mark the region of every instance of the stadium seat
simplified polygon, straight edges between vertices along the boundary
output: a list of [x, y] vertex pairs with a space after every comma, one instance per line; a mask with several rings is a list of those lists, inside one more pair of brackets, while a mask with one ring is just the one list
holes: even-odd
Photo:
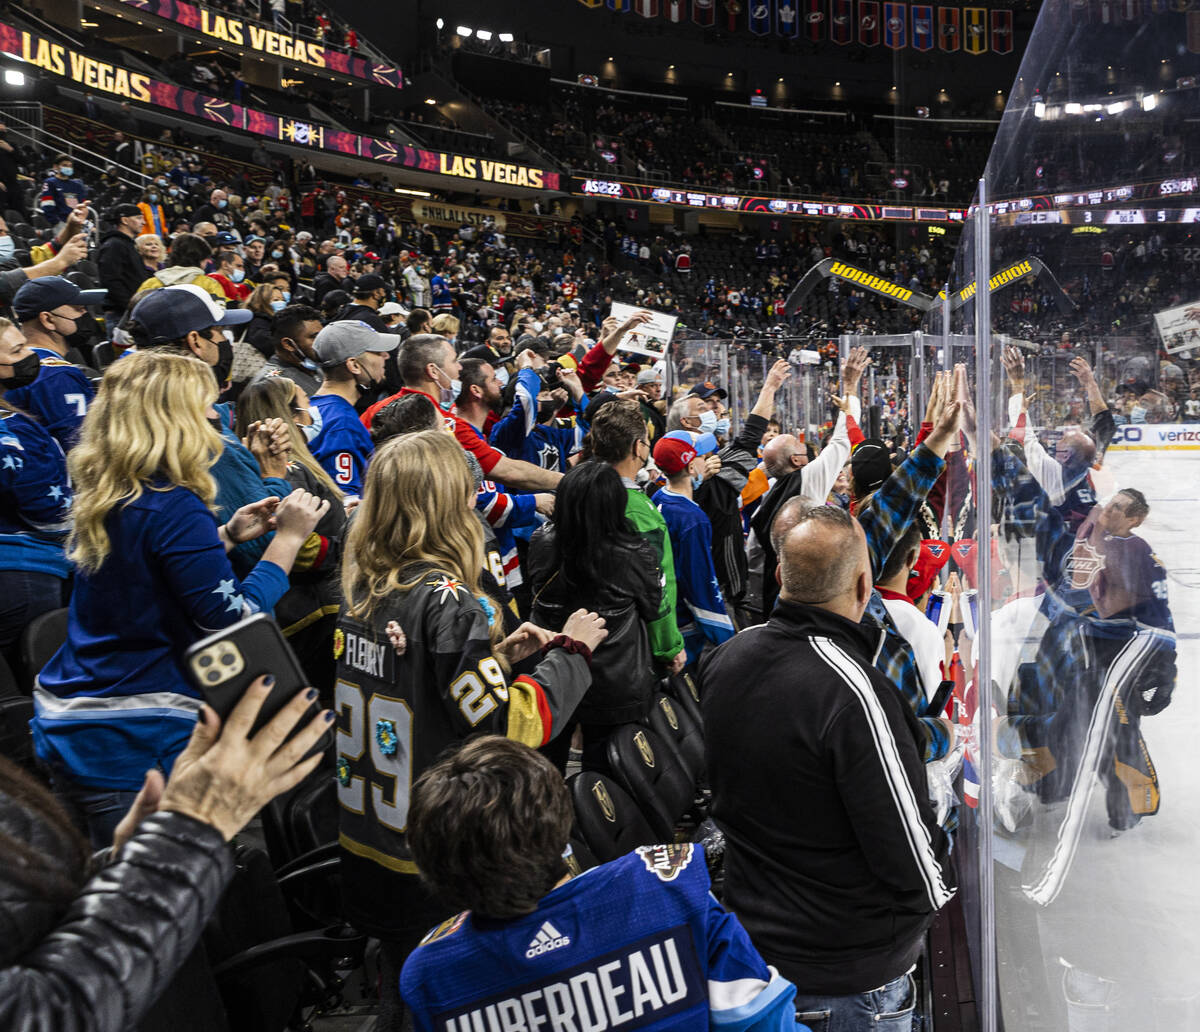
[[611, 779], [595, 771], [583, 771], [568, 779], [579, 835], [588, 848], [601, 863], [608, 862], [626, 854], [639, 845], [655, 844], [660, 840], [633, 799]]
[[703, 730], [703, 719], [700, 703], [699, 683], [694, 674], [686, 670], [681, 673], [673, 675], [666, 682], [665, 691], [694, 722]]
[[31, 767], [34, 761], [32, 738], [29, 723], [34, 714], [32, 699], [22, 693], [17, 679], [6, 660], [0, 655], [0, 754], [22, 766]]
[[567, 858], [567, 865], [571, 875], [575, 876], [598, 865], [599, 861], [591, 850], [580, 838], [573, 835], [569, 840], [568, 845], [571, 853]]
[[34, 619], [22, 632], [19, 643], [20, 669], [19, 683], [23, 692], [31, 695], [36, 677], [49, 660], [66, 640], [69, 610], [65, 607], [44, 613]]
[[667, 694], [660, 692], [654, 696], [650, 713], [645, 722], [648, 727], [675, 751], [693, 784], [698, 784], [703, 778], [705, 771], [704, 741], [702, 729], [693, 718]]
[[96, 285], [95, 279], [86, 273], [77, 268], [67, 273], [63, 276], [82, 290], [88, 290], [95, 289]]
[[646, 815], [657, 841], [674, 842], [677, 821], [687, 812], [693, 802], [696, 785], [676, 751], [653, 732], [639, 725], [630, 724], [618, 727], [609, 737], [607, 748], [609, 765], [618, 784], [627, 791]]
[[92, 354], [93, 360], [97, 367], [102, 370], [112, 363], [116, 358], [114, 347], [111, 341], [105, 340], [95, 345], [92, 350]]

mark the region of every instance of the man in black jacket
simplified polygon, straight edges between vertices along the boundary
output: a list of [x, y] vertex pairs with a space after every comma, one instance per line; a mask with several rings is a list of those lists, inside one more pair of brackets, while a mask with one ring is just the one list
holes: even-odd
[[151, 275], [134, 245], [134, 238], [141, 232], [144, 223], [143, 214], [135, 204], [118, 204], [111, 212], [114, 228], [104, 236], [97, 253], [97, 266], [100, 285], [108, 290], [104, 306], [104, 315], [110, 331], [123, 316], [130, 300], [139, 285]]
[[713, 815], [727, 837], [725, 902], [738, 916], [766, 960], [797, 985], [798, 1019], [833, 1029], [910, 1029], [914, 993], [910, 974], [933, 916], [954, 895], [947, 840], [929, 806], [915, 718], [894, 687], [871, 665], [883, 632], [859, 623], [873, 589], [864, 530], [842, 509], [816, 504], [782, 540], [779, 602], [766, 624], [743, 631], [701, 663], [708, 772], [714, 794]]

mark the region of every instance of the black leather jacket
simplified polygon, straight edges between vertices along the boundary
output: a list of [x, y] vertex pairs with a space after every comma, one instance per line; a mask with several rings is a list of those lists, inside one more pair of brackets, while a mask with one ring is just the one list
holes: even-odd
[[608, 635], [593, 654], [592, 683], [575, 714], [582, 723], [616, 724], [639, 720], [645, 716], [658, 683], [646, 625], [658, 616], [664, 583], [656, 552], [649, 543], [643, 540], [612, 564], [608, 580], [582, 589], [565, 581], [564, 575], [553, 565], [555, 528], [549, 523], [532, 535], [526, 567], [533, 597], [531, 618], [537, 625], [559, 631], [570, 614], [583, 606], [605, 618]]
[[[223, 838], [213, 827], [177, 813], [156, 813], [145, 819], [124, 847], [119, 859], [96, 872], [65, 909], [30, 890], [27, 883], [12, 877], [11, 857], [0, 872], [0, 1028], [27, 1032], [116, 1032], [134, 1027], [191, 952], [233, 874], [232, 853]], [[53, 848], [60, 842], [46, 824], [8, 796], [0, 793], [0, 831], [38, 849]]]

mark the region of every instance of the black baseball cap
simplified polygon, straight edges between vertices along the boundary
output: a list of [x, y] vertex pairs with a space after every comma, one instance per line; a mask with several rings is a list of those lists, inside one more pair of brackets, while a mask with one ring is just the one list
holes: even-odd
[[855, 449], [850, 460], [853, 481], [856, 496], [862, 498], [879, 488], [891, 474], [892, 468], [889, 452], [884, 442], [877, 438], [869, 438], [861, 442]]
[[121, 218], [137, 216], [143, 218], [143, 213], [137, 205], [130, 203], [124, 203], [114, 206], [111, 210], [111, 216], [114, 222]]
[[354, 290], [355, 296], [365, 296], [379, 289], [386, 289], [386, 283], [382, 277], [376, 274], [367, 274], [358, 277], [355, 281]]
[[133, 309], [132, 319], [145, 329], [150, 345], [166, 343], [185, 337], [190, 331], [199, 331], [215, 326], [224, 327], [248, 323], [255, 314], [247, 309], [227, 310], [201, 288], [193, 284], [179, 284], [154, 290], [141, 299]]
[[35, 319], [40, 312], [50, 312], [63, 305], [86, 306], [102, 303], [107, 295], [107, 289], [81, 290], [74, 282], [59, 276], [49, 276], [27, 281], [17, 292], [11, 305], [18, 321], [23, 323]]

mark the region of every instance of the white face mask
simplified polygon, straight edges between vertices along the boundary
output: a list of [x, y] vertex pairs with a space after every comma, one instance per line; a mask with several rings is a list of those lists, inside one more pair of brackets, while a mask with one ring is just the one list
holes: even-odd
[[711, 409], [704, 409], [700, 415], [700, 430], [704, 433], [715, 433], [718, 422], [716, 415]]

